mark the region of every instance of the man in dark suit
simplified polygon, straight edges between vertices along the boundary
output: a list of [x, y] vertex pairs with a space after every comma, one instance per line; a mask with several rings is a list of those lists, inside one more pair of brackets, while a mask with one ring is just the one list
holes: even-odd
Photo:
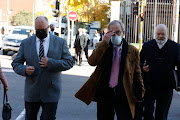
[[100, 37], [99, 41], [102, 41], [104, 36], [107, 32], [108, 31], [107, 28], [104, 28], [102, 32], [100, 32]]
[[88, 63], [93, 66], [97, 66], [95, 70], [88, 80], [76, 94], [75, 96], [79, 99], [83, 101], [88, 105], [93, 100], [97, 102], [97, 120], [114, 120], [114, 115], [116, 114], [118, 120], [133, 120], [135, 113], [135, 103], [141, 101], [144, 93], [144, 88], [142, 79], [141, 74], [141, 70], [139, 64], [140, 63], [139, 52], [134, 46], [130, 45], [123, 39], [124, 32], [124, 26], [122, 22], [117, 20], [113, 20], [115, 21], [110, 22], [108, 26], [108, 32], [104, 36], [103, 40], [101, 42], [97, 43], [96, 47], [91, 55], [88, 59]]
[[78, 34], [76, 34], [75, 43], [74, 41], [75, 55], [75, 61], [77, 65], [79, 61], [79, 66], [81, 66], [82, 62], [82, 55], [83, 51], [86, 46], [87, 42], [86, 40], [87, 38], [85, 34], [84, 35], [82, 30], [84, 29], [80, 28], [78, 30]]
[[28, 35], [28, 37], [33, 36], [34, 35], [34, 31], [31, 29]]
[[180, 63], [179, 54], [179, 48], [178, 44], [173, 41], [168, 39], [168, 30], [165, 24], [158, 24], [156, 28], [155, 39], [151, 40], [148, 42], [144, 43], [144, 44], [140, 53], [140, 63], [142, 70], [143, 78], [146, 91], [145, 93], [144, 102], [144, 120], [153, 120], [154, 105], [156, 101], [155, 120], [167, 120], [168, 113], [169, 109], [172, 99], [173, 94], [173, 90], [175, 87], [175, 82], [173, 74], [173, 69], [174, 71], [176, 64], [178, 69], [178, 75], [179, 73], [179, 67]]
[[60, 35], [56, 32], [55, 31], [55, 25], [54, 24], [50, 24], [50, 33], [52, 33], [54, 35], [58, 36]]
[[88, 33], [87, 34], [85, 27], [83, 30], [83, 33], [86, 37], [85, 42], [86, 40], [86, 46], [84, 47], [84, 51], [86, 58], [87, 60], [89, 56], [88, 55], [88, 49], [90, 42], [90, 37]]
[[[55, 120], [56, 118], [55, 116], [59, 98], [60, 98], [61, 82], [61, 72], [69, 69], [73, 67], [73, 60], [68, 48], [67, 44], [65, 40], [52, 34], [48, 32], [49, 27], [47, 18], [43, 16], [38, 16], [35, 21], [35, 26], [36, 34], [22, 41], [19, 51], [12, 63], [13, 70], [18, 74], [26, 77], [25, 84], [25, 96], [24, 94], [26, 114], [25, 119], [28, 120], [37, 120], [37, 114], [41, 105], [42, 108], [42, 113], [40, 119], [43, 120]], [[23, 64], [26, 62], [26, 65]]]

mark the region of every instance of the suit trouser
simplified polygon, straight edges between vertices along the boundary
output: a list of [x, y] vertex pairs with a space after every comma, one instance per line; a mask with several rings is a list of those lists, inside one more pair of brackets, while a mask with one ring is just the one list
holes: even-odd
[[114, 120], [114, 116], [116, 112], [117, 120], [132, 120], [132, 116], [131, 113], [125, 92], [124, 91], [120, 98], [118, 97], [120, 96], [115, 96], [117, 95], [113, 92], [112, 91], [111, 96], [108, 97], [110, 98], [100, 98], [97, 102], [97, 120]]
[[46, 103], [40, 102], [26, 102], [25, 100], [25, 107], [26, 111], [25, 120], [37, 120], [37, 115], [39, 111], [41, 105], [42, 109], [42, 112], [40, 118], [40, 120], [54, 120], [56, 119], [55, 115], [56, 117], [56, 113], [58, 102], [50, 102]]
[[77, 63], [79, 60], [79, 64], [83, 63], [82, 62], [82, 57], [83, 49], [79, 48], [76, 48], [75, 51], [75, 58]]
[[86, 45], [86, 47], [84, 49], [85, 55], [88, 60], [88, 45]]
[[168, 113], [172, 99], [173, 94], [173, 90], [171, 89], [169, 90], [167, 90], [157, 93], [149, 91], [148, 90], [145, 94], [144, 101], [144, 120], [152, 120], [153, 118], [154, 107], [154, 103], [156, 102], [155, 119], [156, 120], [167, 120]]

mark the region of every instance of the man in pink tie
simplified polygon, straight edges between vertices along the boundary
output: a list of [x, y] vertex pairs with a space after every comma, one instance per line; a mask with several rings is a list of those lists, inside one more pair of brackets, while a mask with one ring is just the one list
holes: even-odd
[[144, 88], [143, 81], [141, 75], [141, 70], [139, 64], [140, 63], [139, 52], [134, 46], [128, 44], [123, 37], [125, 32], [124, 31], [124, 26], [122, 22], [117, 20], [114, 20], [108, 24], [108, 32], [104, 36], [101, 42], [97, 43], [96, 47], [91, 55], [88, 60], [88, 63], [92, 66], [97, 66], [95, 70], [86, 83], [82, 87], [74, 96], [88, 104], [89, 104], [93, 101], [97, 102], [97, 120], [114, 120], [114, 115], [116, 114], [118, 120], [130, 120], [134, 119], [135, 113], [135, 102], [141, 102], [144, 94]]

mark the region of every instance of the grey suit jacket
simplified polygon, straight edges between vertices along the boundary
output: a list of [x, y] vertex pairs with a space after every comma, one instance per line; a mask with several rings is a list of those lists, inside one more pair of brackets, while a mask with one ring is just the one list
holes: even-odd
[[[47, 102], [56, 102], [58, 101], [60, 97], [61, 81], [61, 71], [64, 71], [69, 69], [73, 67], [73, 60], [68, 48], [66, 41], [63, 39], [54, 35], [50, 34], [50, 40], [49, 47], [47, 55], [48, 59], [48, 67], [46, 68], [41, 68], [39, 62], [39, 60], [36, 49], [36, 36], [34, 35], [22, 41], [19, 51], [12, 63], [12, 66], [15, 72], [18, 74], [26, 77], [25, 82], [25, 101], [30, 102], [36, 102], [42, 100], [40, 101]], [[35, 72], [31, 75], [30, 76], [26, 74], [26, 67], [28, 66], [34, 66], [35, 68]], [[26, 62], [26, 65], [23, 64]]]

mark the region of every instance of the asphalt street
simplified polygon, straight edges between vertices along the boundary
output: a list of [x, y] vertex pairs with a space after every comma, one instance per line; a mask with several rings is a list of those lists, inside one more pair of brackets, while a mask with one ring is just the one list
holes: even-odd
[[[79, 100], [74, 97], [74, 95], [82, 85], [83, 85], [94, 70], [95, 68], [88, 65], [87, 61], [83, 55], [83, 59], [82, 66], [78, 66], [76, 65], [71, 69], [62, 73], [62, 89], [61, 98], [59, 101], [57, 112], [57, 120], [96, 120], [96, 103], [93, 102], [88, 106]], [[12, 61], [11, 56], [6, 56], [1, 54], [0, 52], [1, 63], [3, 70], [3, 71], [7, 78], [8, 79], [9, 87], [8, 93], [10, 105], [11, 105], [13, 110], [12, 113], [12, 119], [10, 120], [24, 120], [24, 91], [24, 80], [25, 78], [16, 74], [12, 69], [11, 64]], [[174, 92], [174, 94], [168, 118], [168, 120], [180, 120], [180, 95], [176, 92]], [[2, 103], [3, 91], [2, 86], [1, 84], [0, 95], [0, 110], [2, 109]], [[71, 53], [74, 54], [74, 50], [71, 50]], [[89, 52], [90, 53], [92, 52], [92, 48]], [[0, 111], [0, 116], [1, 116], [1, 112]], [[39, 115], [40, 117], [40, 112]]]

